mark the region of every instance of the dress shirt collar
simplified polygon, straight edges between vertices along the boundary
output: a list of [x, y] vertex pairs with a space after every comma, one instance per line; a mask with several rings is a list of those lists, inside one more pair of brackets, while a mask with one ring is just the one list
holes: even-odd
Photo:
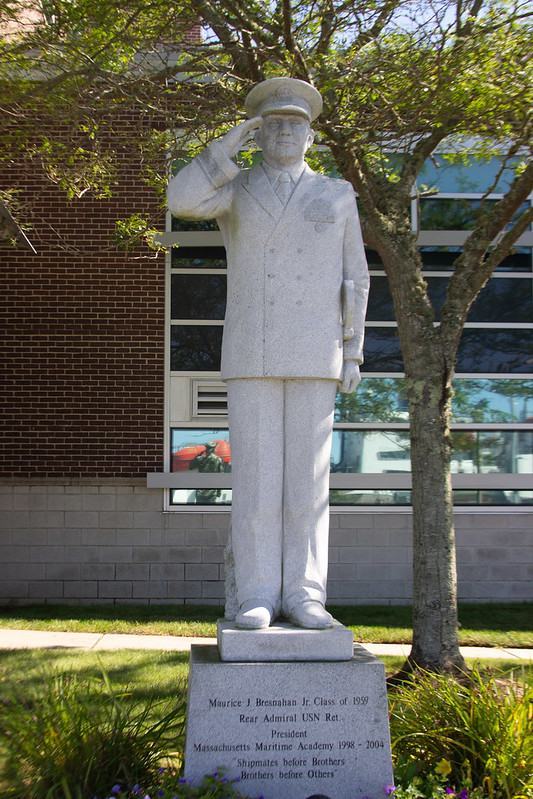
[[303, 163], [284, 169], [277, 168], [263, 161], [262, 166], [270, 182], [274, 187], [281, 173], [285, 172], [289, 174], [294, 184], [297, 184], [305, 168], [305, 163]]

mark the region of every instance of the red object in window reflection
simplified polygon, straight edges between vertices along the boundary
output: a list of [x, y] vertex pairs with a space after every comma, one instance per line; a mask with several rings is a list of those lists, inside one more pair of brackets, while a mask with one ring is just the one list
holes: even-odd
[[[188, 471], [190, 462], [199, 455], [205, 453], [205, 444], [198, 445], [197, 444], [184, 447], [172, 453], [171, 472]], [[213, 442], [216, 443], [215, 454], [223, 459], [224, 464], [229, 464], [231, 460], [230, 446], [228, 442], [224, 440], [219, 440], [213, 439]]]

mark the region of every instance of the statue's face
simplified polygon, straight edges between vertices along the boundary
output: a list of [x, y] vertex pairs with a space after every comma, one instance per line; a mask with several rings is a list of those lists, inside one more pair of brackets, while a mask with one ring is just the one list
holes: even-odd
[[297, 114], [284, 114], [272, 113], [265, 116], [263, 121], [255, 136], [256, 143], [262, 148], [264, 159], [273, 166], [280, 168], [298, 164], [303, 160], [306, 151], [312, 143], [314, 136], [309, 123], [305, 117]]

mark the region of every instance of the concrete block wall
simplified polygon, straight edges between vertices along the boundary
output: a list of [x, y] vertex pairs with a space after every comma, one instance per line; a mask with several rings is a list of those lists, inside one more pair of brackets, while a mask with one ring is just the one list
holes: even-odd
[[[63, 604], [158, 603], [224, 604], [224, 549], [229, 521], [229, 511], [202, 513], [182, 511], [163, 512], [162, 491], [147, 489], [141, 480], [70, 484], [26, 482], [0, 484], [0, 604], [59, 603]], [[408, 510], [386, 511], [359, 509], [349, 512], [332, 511], [331, 518], [328, 600], [333, 604], [409, 604], [411, 600], [411, 515]], [[510, 510], [479, 512], [458, 512], [456, 517], [459, 599], [465, 601], [533, 601], [533, 509], [527, 513]]]

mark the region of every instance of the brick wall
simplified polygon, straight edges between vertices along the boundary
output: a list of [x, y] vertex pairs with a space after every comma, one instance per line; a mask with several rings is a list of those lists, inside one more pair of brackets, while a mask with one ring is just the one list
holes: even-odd
[[28, 235], [38, 253], [5, 247], [0, 250], [2, 269], [2, 293], [0, 304], [3, 327], [2, 354], [3, 358], [0, 475], [9, 476], [138, 476], [163, 467], [164, 347], [164, 256], [156, 256], [146, 247], [127, 253], [114, 247], [110, 239], [116, 221], [137, 212], [158, 213], [159, 204], [153, 189], [140, 181], [136, 165], [125, 152], [116, 155], [118, 183], [112, 199], [96, 200], [87, 195], [69, 202], [64, 193], [23, 164], [2, 175], [2, 185], [20, 187], [19, 199], [27, 208], [25, 222], [32, 224]]
[[[146, 489], [142, 480], [118, 483], [0, 485], [0, 604], [24, 604], [35, 602], [74, 604], [145, 603], [171, 603], [224, 604], [223, 559], [230, 513], [162, 512], [162, 491]], [[333, 604], [409, 604], [411, 600], [411, 513], [403, 512], [358, 511], [351, 513], [332, 513], [331, 520], [328, 601]], [[533, 601], [533, 549], [531, 542], [532, 513], [459, 513], [456, 518], [459, 597], [461, 601]]]

